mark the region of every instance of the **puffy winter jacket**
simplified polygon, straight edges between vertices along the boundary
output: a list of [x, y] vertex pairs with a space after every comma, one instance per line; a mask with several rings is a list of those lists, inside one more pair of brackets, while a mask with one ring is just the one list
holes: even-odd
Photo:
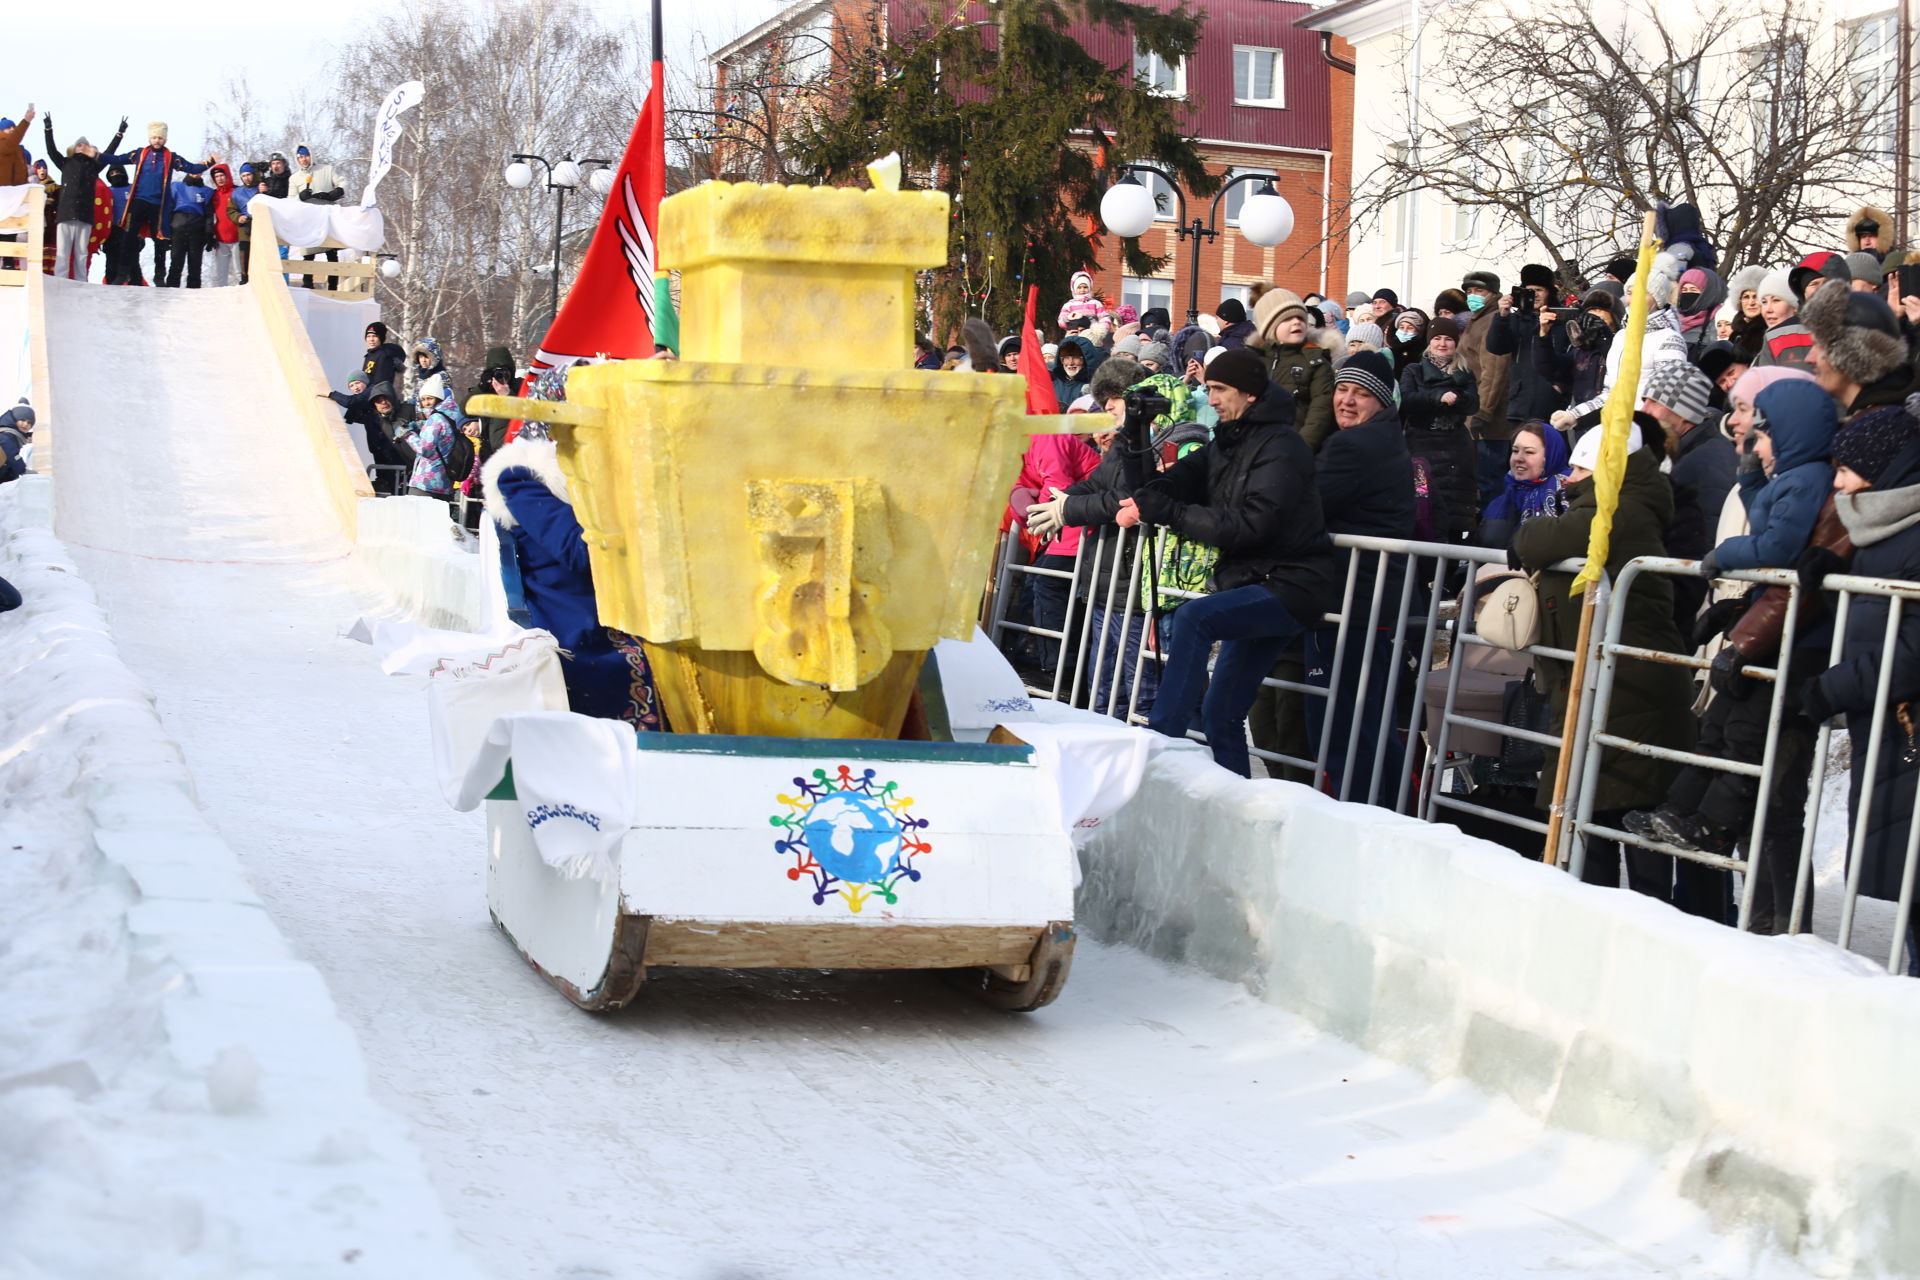
[[1796, 379], [1774, 384], [1759, 394], [1755, 403], [1773, 443], [1774, 462], [1772, 479], [1753, 471], [1738, 478], [1753, 532], [1721, 543], [1714, 551], [1715, 562], [1724, 570], [1792, 566], [1807, 545], [1820, 511], [1832, 489], [1833, 469], [1828, 460], [1838, 412], [1830, 396], [1815, 383]]
[[[55, 146], [51, 123], [47, 121], [45, 127], [46, 156], [61, 173], [62, 189], [57, 208], [58, 221], [93, 223], [93, 201], [95, 183], [103, 175], [105, 167], [100, 155], [89, 157], [72, 152], [62, 155]], [[117, 132], [102, 154], [111, 154], [119, 145], [123, 134]]]

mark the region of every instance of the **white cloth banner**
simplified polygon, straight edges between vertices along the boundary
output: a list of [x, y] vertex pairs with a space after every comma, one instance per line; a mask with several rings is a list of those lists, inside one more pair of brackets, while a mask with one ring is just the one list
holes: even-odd
[[435, 769], [444, 799], [459, 808], [472, 808], [479, 798], [460, 804], [472, 764], [496, 719], [518, 713], [567, 710], [568, 702], [555, 637], [544, 631], [532, 631], [474, 661], [443, 661], [430, 672], [428, 704]]
[[291, 198], [263, 196], [255, 196], [251, 204], [268, 208], [276, 236], [286, 245], [307, 249], [341, 247], [370, 252], [379, 250], [384, 245], [384, 220], [378, 208], [343, 207], [322, 202], [304, 202]]
[[423, 84], [418, 81], [409, 81], [400, 85], [385, 98], [378, 113], [373, 133], [370, 173], [364, 188], [360, 208], [364, 210], [373, 208], [375, 188], [392, 166], [394, 147], [402, 132], [398, 118], [400, 114], [419, 102], [423, 93]]
[[28, 209], [27, 200], [31, 196], [45, 197], [45, 190], [36, 184], [23, 184], [15, 186], [0, 186], [0, 219], [9, 219], [24, 215]]
[[454, 807], [464, 811], [477, 807], [512, 763], [516, 798], [542, 860], [566, 878], [592, 877], [608, 884], [617, 874], [616, 850], [635, 820], [640, 784], [636, 733], [625, 722], [560, 711], [506, 715], [494, 721], [469, 769]]
[[1044, 723], [1024, 721], [1008, 725], [1008, 730], [1034, 749], [1035, 764], [1053, 779], [1058, 793], [1064, 822], [1077, 845], [1089, 839], [1102, 820], [1112, 815], [1137, 793], [1146, 767], [1160, 751], [1176, 745], [1160, 734], [1114, 722], [1107, 725], [1083, 723]]

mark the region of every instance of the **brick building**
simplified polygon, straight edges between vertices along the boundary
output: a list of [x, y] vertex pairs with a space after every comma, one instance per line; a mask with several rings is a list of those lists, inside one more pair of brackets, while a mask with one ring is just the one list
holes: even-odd
[[[1346, 231], [1342, 212], [1351, 178], [1353, 80], [1346, 42], [1296, 27], [1312, 6], [1287, 0], [1207, 0], [1200, 44], [1184, 67], [1137, 54], [1126, 35], [1093, 26], [1071, 30], [1081, 45], [1117, 68], [1128, 67], [1184, 103], [1183, 120], [1212, 172], [1225, 176], [1250, 172], [1268, 175], [1294, 210], [1295, 230], [1280, 246], [1262, 249], [1236, 232], [1238, 208], [1257, 184], [1246, 183], [1224, 194], [1215, 217], [1212, 200], [1186, 196], [1188, 221], [1197, 216], [1218, 227], [1219, 236], [1202, 244], [1198, 274], [1198, 309], [1211, 312], [1224, 297], [1243, 297], [1254, 282], [1267, 279], [1300, 293], [1344, 294], [1347, 277]], [[813, 77], [830, 93], [835, 68], [876, 29], [875, 14], [897, 36], [923, 18], [923, 6], [903, 0], [799, 0], [708, 57], [718, 105], [753, 111], [758, 100], [735, 89], [749, 66], [757, 76], [769, 57], [783, 60], [787, 84]], [[1158, 179], [1148, 178], [1165, 212], [1140, 239], [1145, 251], [1169, 260], [1154, 278], [1135, 278], [1125, 273], [1119, 240], [1106, 235], [1098, 254], [1097, 289], [1109, 302], [1165, 307], [1178, 319], [1187, 307], [1193, 266], [1191, 242], [1177, 238], [1178, 202]], [[752, 154], [756, 129], [748, 128], [728, 148], [717, 149], [718, 169], [743, 178], [784, 181], [776, 156]], [[991, 23], [993, 8], [978, 1], [955, 7], [952, 21]], [[782, 110], [797, 109], [806, 92], [790, 86], [781, 93]]]

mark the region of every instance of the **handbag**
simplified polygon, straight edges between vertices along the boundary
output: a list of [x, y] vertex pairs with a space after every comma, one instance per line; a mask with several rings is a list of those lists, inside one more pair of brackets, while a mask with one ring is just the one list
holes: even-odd
[[[1524, 678], [1506, 683], [1502, 702], [1502, 723], [1510, 727], [1541, 733], [1553, 733], [1551, 702], [1547, 694], [1536, 685], [1534, 672], [1530, 669]], [[1495, 780], [1503, 783], [1520, 784], [1533, 781], [1545, 768], [1546, 748], [1541, 744], [1518, 737], [1503, 736]]]
[[1509, 650], [1525, 649], [1539, 643], [1541, 631], [1539, 594], [1535, 578], [1510, 571], [1494, 581], [1475, 606], [1475, 632], [1490, 644]]

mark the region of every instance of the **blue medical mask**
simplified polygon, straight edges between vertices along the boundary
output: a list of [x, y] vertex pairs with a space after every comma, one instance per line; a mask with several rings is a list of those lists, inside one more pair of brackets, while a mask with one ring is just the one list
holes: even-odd
[[1486, 299], [1484, 295], [1475, 293], [1466, 295], [1466, 305], [1471, 312], [1478, 312], [1483, 309], [1486, 304]]

